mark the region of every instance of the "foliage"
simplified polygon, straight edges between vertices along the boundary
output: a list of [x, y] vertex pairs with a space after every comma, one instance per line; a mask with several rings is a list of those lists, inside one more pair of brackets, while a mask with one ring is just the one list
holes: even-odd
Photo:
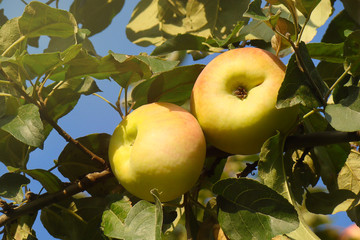
[[[0, 176], [0, 204], [3, 214], [0, 218], [0, 224], [3, 228], [3, 239], [36, 239], [36, 229], [31, 228], [38, 212], [43, 225], [52, 236], [63, 239], [182, 239], [186, 233], [189, 239], [243, 239], [319, 239], [313, 219], [321, 219], [319, 214], [334, 214], [343, 210], [359, 226], [360, 163], [359, 142], [360, 120], [359, 87], [360, 65], [360, 22], [354, 10], [356, 3], [345, 1], [345, 8], [330, 22], [321, 42], [310, 42], [316, 34], [318, 28], [327, 22], [333, 11], [334, 1], [326, 0], [269, 1], [274, 5], [260, 0], [246, 1], [231, 1], [139, 0], [126, 27], [126, 37], [135, 44], [142, 46], [155, 46], [151, 54], [128, 55], [111, 51], [105, 56], [98, 55], [91, 41], [92, 35], [100, 36], [124, 6], [124, 0], [74, 0], [68, 10], [57, 9], [59, 0], [45, 3], [34, 1], [27, 4], [22, 15], [8, 20], [1, 10], [0, 19], [0, 160], [9, 170]], [[138, 199], [126, 192], [106, 170], [109, 135], [105, 133], [95, 133], [75, 139], [62, 129], [57, 122], [75, 108], [81, 96], [96, 95], [103, 99], [122, 117], [143, 104], [158, 101], [172, 102], [187, 108], [193, 84], [204, 66], [200, 64], [184, 65], [182, 61], [185, 55], [190, 54], [194, 61], [231, 49], [250, 46], [264, 48], [282, 57], [289, 56], [285, 78], [278, 95], [277, 108], [299, 105], [301, 110], [298, 123], [288, 137], [279, 133], [266, 141], [259, 155], [249, 156], [230, 156], [209, 146], [203, 173], [197, 185], [180, 199], [170, 203], [161, 203], [154, 190], [154, 204]], [[27, 169], [31, 151], [42, 147], [53, 130], [68, 142], [52, 169]], [[100, 96], [99, 81], [113, 81], [119, 85], [119, 99], [113, 103]], [[30, 54], [29, 47], [37, 47], [41, 36], [49, 37], [50, 41], [43, 53]], [[34, 179], [42, 185], [46, 193], [33, 193], [29, 190]], [[314, 141], [302, 142], [300, 136], [310, 136]], [[53, 173], [56, 168], [60, 174]], [[76, 194], [83, 191], [87, 194]]]

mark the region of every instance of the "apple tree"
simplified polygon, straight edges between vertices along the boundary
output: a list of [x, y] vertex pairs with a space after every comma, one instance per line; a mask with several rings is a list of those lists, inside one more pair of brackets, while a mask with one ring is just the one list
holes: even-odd
[[[7, 168], [0, 173], [0, 223], [3, 239], [37, 239], [33, 223], [38, 220], [54, 238], [70, 239], [337, 239], [339, 233], [334, 230], [318, 227], [329, 220], [325, 217], [344, 211], [350, 220], [360, 226], [360, 157], [358, 141], [360, 141], [360, 90], [359, 86], [360, 66], [360, 21], [357, 1], [343, 0], [267, 0], [188, 1], [182, 0], [139, 0], [123, 33], [133, 44], [154, 49], [148, 54], [129, 55], [125, 52], [118, 53], [108, 49], [108, 55], [100, 56], [92, 42], [93, 36], [99, 37], [123, 8], [125, 0], [73, 0], [67, 9], [59, 9], [59, 0], [22, 2], [25, 10], [21, 16], [10, 19], [0, 10], [0, 162]], [[154, 200], [150, 202], [136, 198], [126, 191], [113, 176], [108, 159], [108, 145], [112, 132], [98, 132], [75, 138], [58, 121], [71, 112], [81, 98], [96, 96], [120, 116], [116, 123], [142, 105], [154, 102], [169, 102], [188, 109], [192, 88], [204, 65], [196, 61], [204, 61], [231, 49], [250, 47], [262, 48], [276, 54], [287, 66], [284, 80], [278, 93], [276, 107], [280, 109], [297, 106], [299, 110], [296, 126], [287, 134], [278, 132], [264, 142], [260, 153], [252, 155], [233, 155], [207, 144], [205, 165], [194, 188], [172, 202], [160, 202], [156, 190], [152, 191]], [[43, 148], [50, 133], [56, 133], [68, 142], [50, 169], [28, 167], [33, 160], [31, 153]], [[118, 89], [115, 103], [106, 99], [99, 84], [105, 81], [114, 83]], [[30, 53], [29, 48], [39, 47], [39, 39], [44, 36], [50, 39], [48, 46], [37, 53]], [[327, 26], [320, 42], [312, 41], [323, 24]], [[40, 183], [42, 187], [38, 192], [31, 191], [33, 183]], [[222, 110], [228, 114], [237, 110], [224, 105]], [[333, 17], [334, 10], [340, 11]], [[83, 127], [93, 128], [85, 123]]]

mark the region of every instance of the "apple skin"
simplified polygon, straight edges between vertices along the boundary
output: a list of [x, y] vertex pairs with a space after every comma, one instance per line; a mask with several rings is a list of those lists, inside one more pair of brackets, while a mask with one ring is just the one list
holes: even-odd
[[[286, 66], [275, 55], [267, 51], [257, 48], [241, 48], [230, 50], [215, 57], [204, 69], [198, 77], [193, 88], [190, 105], [191, 111], [198, 120], [205, 134], [206, 141], [219, 149], [232, 154], [240, 154], [244, 155], [253, 154], [260, 152], [263, 143], [270, 137], [276, 134], [277, 130], [281, 132], [286, 132], [295, 124], [298, 113], [298, 107], [279, 109], [275, 107], [277, 99], [278, 91], [284, 79]], [[234, 93], [239, 87], [246, 90], [247, 96], [242, 100]]]
[[342, 232], [340, 239], [341, 240], [360, 240], [360, 228], [355, 224], [353, 224], [349, 226]]
[[112, 170], [115, 176], [127, 191], [139, 198], [154, 202], [154, 197], [150, 194], [150, 190], [157, 189], [160, 195], [160, 200], [163, 202], [174, 200], [192, 188], [198, 179], [202, 170], [206, 153], [206, 147], [205, 138], [200, 126], [193, 115], [181, 107], [170, 103], [152, 103], [141, 106], [126, 116], [116, 128], [111, 138], [109, 146], [109, 159]]

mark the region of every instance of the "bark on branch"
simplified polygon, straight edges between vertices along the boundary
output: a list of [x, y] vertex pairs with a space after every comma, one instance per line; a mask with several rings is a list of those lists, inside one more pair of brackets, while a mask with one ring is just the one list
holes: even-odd
[[324, 132], [310, 133], [302, 135], [296, 135], [287, 137], [284, 149], [286, 150], [293, 149], [306, 148], [318, 146], [322, 146], [332, 144], [360, 141], [360, 131], [354, 132], [327, 131]]
[[37, 197], [35, 200], [31, 201], [0, 216], [0, 227], [5, 225], [8, 222], [16, 218], [25, 214], [37, 211], [43, 208], [52, 204], [66, 199], [74, 195], [87, 189], [95, 184], [100, 181], [102, 181], [112, 176], [112, 174], [109, 167], [101, 172], [96, 172], [88, 174], [80, 180], [73, 183], [68, 186], [61, 191], [54, 193], [50, 194], [46, 193]]

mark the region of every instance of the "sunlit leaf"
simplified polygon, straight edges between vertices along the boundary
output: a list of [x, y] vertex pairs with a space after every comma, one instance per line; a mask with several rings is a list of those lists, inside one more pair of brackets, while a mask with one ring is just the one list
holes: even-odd
[[347, 132], [360, 130], [360, 126], [359, 122], [360, 116], [360, 102], [359, 87], [348, 87], [348, 96], [340, 101], [339, 103], [335, 104], [330, 104], [326, 106], [325, 111], [326, 115], [325, 115], [331, 126], [340, 131], [347, 131]]
[[145, 239], [154, 240], [161, 239], [162, 232], [161, 231], [163, 219], [163, 212], [160, 200], [159, 201], [157, 193], [152, 191], [152, 194], [154, 198], [154, 204], [148, 202], [144, 200], [137, 202], [130, 210], [128, 203], [122, 201], [116, 202], [111, 205], [111, 209], [104, 212], [102, 225], [106, 236], [116, 238], [127, 240], [136, 239]]
[[359, 153], [355, 153], [351, 152], [349, 156], [341, 170], [338, 175], [337, 180], [338, 185], [339, 189], [346, 189], [351, 191], [357, 194], [360, 192], [360, 167], [359, 163], [360, 157]]
[[61, 60], [60, 53], [46, 53], [42, 54], [37, 54], [25, 55], [22, 60], [22, 62], [30, 72], [36, 76], [40, 76], [44, 74], [55, 67]]
[[36, 37], [43, 35], [59, 37], [65, 38], [70, 36], [76, 33], [77, 29], [75, 18], [68, 12], [64, 10], [52, 8], [45, 4], [38, 2], [34, 1], [26, 5], [23, 15], [19, 19], [19, 27], [21, 34], [29, 38]]
[[102, 31], [111, 23], [113, 18], [119, 13], [122, 8], [124, 4], [124, 0], [111, 0], [113, 1], [105, 0], [75, 0], [70, 7], [70, 11], [74, 16], [77, 20], [78, 23], [82, 24], [82, 27], [91, 31], [91, 36]]
[[314, 9], [321, 1], [321, 0], [299, 0], [295, 2], [296, 6], [297, 9], [307, 18], [309, 17]]
[[35, 231], [32, 228], [33, 225], [37, 216], [37, 212], [33, 213], [27, 214], [22, 215], [10, 222], [6, 224], [4, 229], [5, 233], [3, 238], [4, 240], [13, 239], [37, 240]]
[[[3, 55], [4, 51], [7, 51], [10, 46], [21, 37], [21, 33], [18, 26], [19, 17], [10, 20], [5, 23], [0, 29], [0, 51]], [[25, 48], [25, 43], [20, 43], [22, 44], [16, 44], [18, 45], [12, 47], [11, 51], [6, 54], [6, 56], [12, 56], [16, 50], [24, 50]]]
[[205, 38], [213, 36], [219, 39], [224, 39], [228, 36], [239, 21], [243, 21], [247, 22], [249, 20], [241, 16], [247, 8], [249, 1], [238, 1], [234, 0], [228, 1], [209, 1], [205, 2], [197, 1], [183, 1], [172, 2], [164, 0], [151, 1], [147, 0], [143, 0], [136, 6], [126, 30], [127, 36], [132, 42], [142, 46], [147, 46], [151, 44], [158, 46], [165, 41], [174, 37], [180, 34], [191, 34]]
[[250, 3], [248, 8], [244, 14], [245, 17], [249, 17], [254, 19], [262, 21], [266, 21], [270, 19], [270, 16], [266, 16], [268, 15], [264, 13], [262, 8], [261, 5], [261, 0], [255, 0]]
[[124, 234], [125, 225], [124, 224], [126, 217], [129, 212], [131, 208], [131, 203], [129, 199], [125, 198], [124, 198], [117, 201], [111, 203], [108, 209], [104, 211], [103, 215], [102, 216], [102, 226], [104, 233], [106, 236], [115, 238], [119, 236], [123, 236]]

